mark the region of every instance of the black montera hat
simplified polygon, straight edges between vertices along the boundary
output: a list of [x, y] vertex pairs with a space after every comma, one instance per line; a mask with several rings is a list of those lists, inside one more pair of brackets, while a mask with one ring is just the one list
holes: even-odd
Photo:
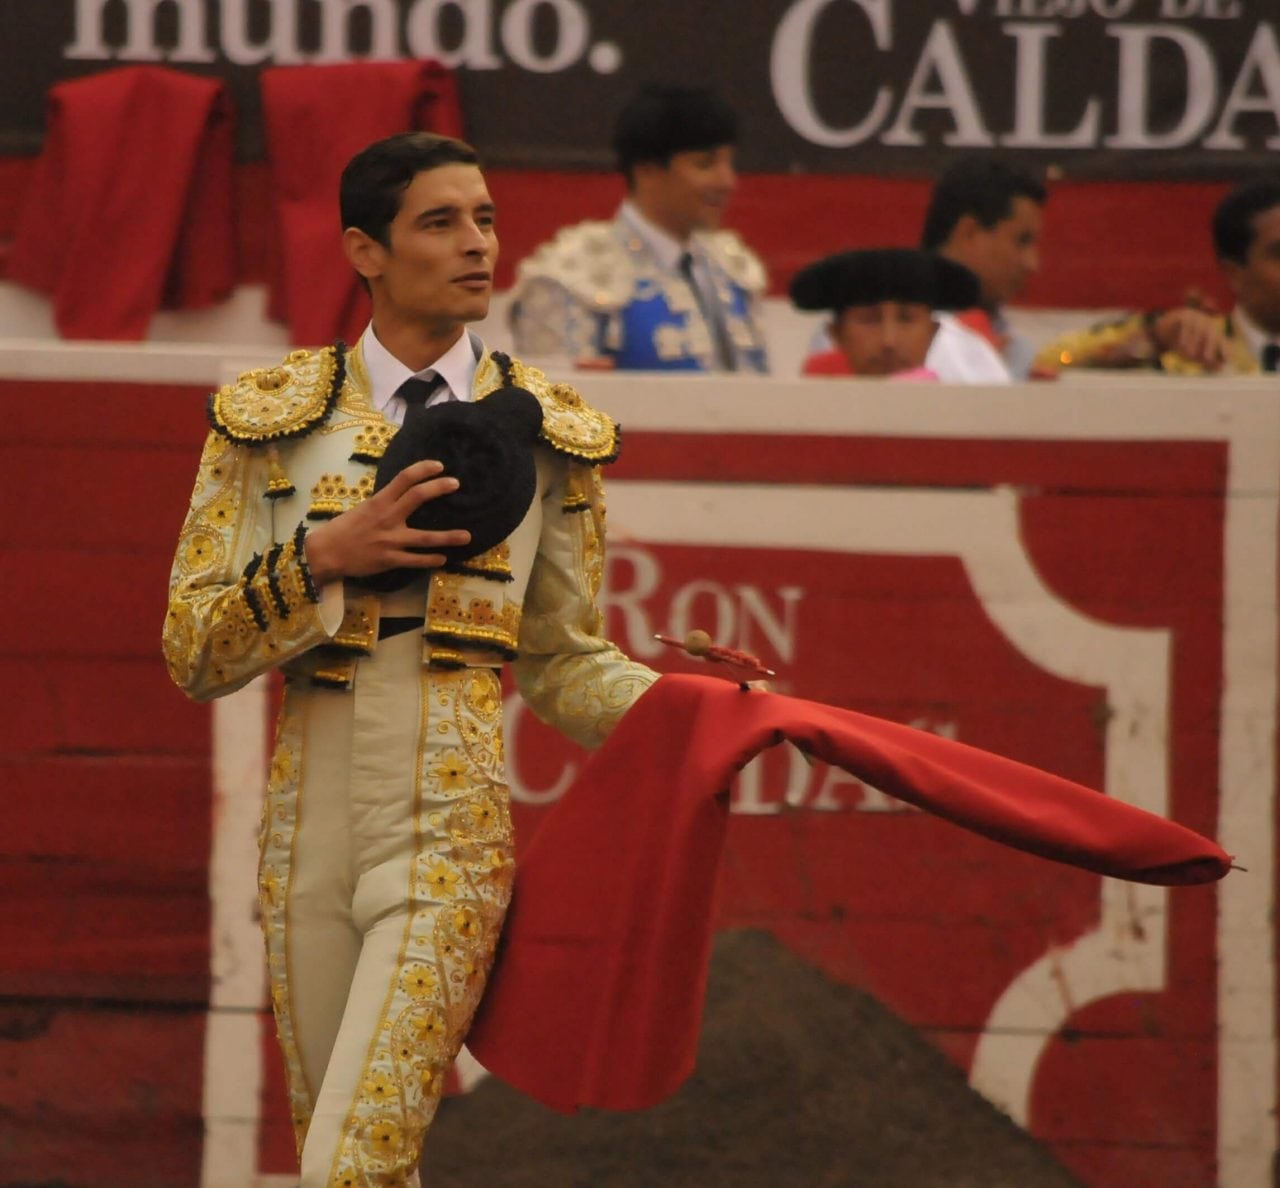
[[635, 163], [668, 160], [674, 153], [709, 149], [737, 142], [737, 118], [733, 110], [711, 89], [703, 87], [683, 87], [649, 84], [642, 88], [623, 108], [616, 120], [613, 143], [620, 170], [626, 172]]
[[[524, 389], [508, 385], [475, 402], [448, 401], [420, 410], [411, 410], [404, 426], [393, 436], [376, 470], [375, 491], [383, 489], [403, 468], [430, 457], [443, 463], [443, 474], [459, 479], [458, 490], [423, 504], [408, 517], [407, 526], [421, 530], [467, 529], [472, 535], [468, 544], [430, 550], [446, 556], [446, 567], [472, 558], [504, 541], [524, 519], [537, 488], [534, 446], [542, 425], [542, 408], [535, 396]], [[422, 571], [398, 568], [365, 580], [381, 592], [401, 587]]]
[[826, 257], [803, 268], [794, 276], [789, 289], [792, 302], [801, 310], [842, 310], [848, 307], [890, 301], [922, 303], [941, 310], [967, 309], [979, 304], [980, 284], [974, 273], [958, 263], [934, 254], [908, 248], [885, 248], [842, 252]]

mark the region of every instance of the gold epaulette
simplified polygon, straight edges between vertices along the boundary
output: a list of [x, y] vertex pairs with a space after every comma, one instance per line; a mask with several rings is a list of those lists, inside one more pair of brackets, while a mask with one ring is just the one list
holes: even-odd
[[729, 230], [718, 231], [699, 234], [698, 241], [736, 284], [754, 296], [763, 293], [767, 286], [767, 272], [762, 261], [745, 243], [737, 233]]
[[324, 422], [331, 413], [343, 386], [345, 375], [345, 347], [338, 344], [316, 351], [296, 350], [277, 366], [249, 371], [216, 392], [209, 399], [208, 416], [214, 430], [235, 443], [258, 444], [303, 436]]
[[594, 465], [604, 465], [616, 460], [620, 450], [620, 429], [608, 415], [590, 406], [571, 385], [550, 382], [542, 371], [502, 354], [486, 353], [477, 371], [475, 395], [481, 399], [507, 382], [504, 378], [504, 369], [509, 373], [509, 382], [528, 391], [538, 399], [543, 411], [540, 439], [553, 450], [574, 460]]
[[566, 227], [520, 262], [517, 272], [517, 289], [529, 282], [548, 279], [559, 283], [577, 300], [594, 311], [604, 313], [620, 310], [632, 300], [635, 284], [635, 265], [631, 255], [619, 239], [613, 222], [592, 220]]

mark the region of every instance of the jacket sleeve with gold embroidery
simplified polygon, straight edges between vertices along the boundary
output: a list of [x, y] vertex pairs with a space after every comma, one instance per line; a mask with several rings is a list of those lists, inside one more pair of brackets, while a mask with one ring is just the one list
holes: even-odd
[[[616, 432], [610, 421], [604, 440], [587, 442], [586, 436], [567, 444], [579, 459], [561, 458], [557, 479], [547, 497], [540, 542], [524, 598], [515, 674], [518, 690], [536, 715], [583, 746], [595, 748], [606, 738], [626, 710], [649, 688], [659, 674], [627, 657], [603, 635], [603, 618], [597, 603], [604, 572], [605, 502], [599, 466], [587, 460], [594, 451], [602, 462], [616, 456]], [[562, 386], [568, 408], [543, 400], [554, 440], [571, 437], [575, 415], [587, 411], [574, 392]]]
[[1133, 314], [1065, 334], [1042, 347], [1037, 353], [1033, 366], [1040, 373], [1054, 373], [1071, 368], [1127, 369], [1140, 368], [1160, 368], [1160, 353], [1152, 341], [1149, 329], [1149, 319], [1143, 314]]
[[[210, 397], [209, 413], [213, 430], [206, 440], [188, 513], [181, 532], [170, 578], [169, 603], [163, 634], [163, 654], [172, 679], [193, 699], [205, 701], [238, 689], [256, 676], [327, 641], [337, 624], [321, 622], [321, 600], [305, 564], [305, 527], [275, 529], [271, 498], [279, 493], [272, 467], [276, 441], [305, 435], [329, 418], [345, 379], [344, 355], [333, 347], [316, 352], [295, 350], [280, 366], [248, 372]], [[326, 621], [340, 616], [341, 606], [326, 606]]]
[[[1064, 335], [1042, 348], [1035, 359], [1035, 370], [1043, 374], [1054, 374], [1072, 368], [1110, 369], [1151, 369], [1174, 375], [1203, 375], [1207, 370], [1201, 363], [1171, 350], [1162, 350], [1153, 340], [1152, 327], [1159, 311], [1146, 314], [1133, 314]], [[1226, 372], [1248, 372], [1255, 369], [1247, 347], [1241, 350], [1241, 340], [1233, 334], [1230, 320], [1221, 318], [1216, 321], [1230, 346]]]
[[267, 461], [262, 452], [213, 432], [206, 441], [189, 509], [180, 536], [171, 573], [168, 610], [163, 633], [163, 653], [171, 677], [191, 698], [202, 701], [234, 691], [256, 676], [329, 639], [319, 613], [319, 596], [306, 569], [303, 526], [280, 544], [272, 539], [270, 501], [263, 497], [267, 488]]

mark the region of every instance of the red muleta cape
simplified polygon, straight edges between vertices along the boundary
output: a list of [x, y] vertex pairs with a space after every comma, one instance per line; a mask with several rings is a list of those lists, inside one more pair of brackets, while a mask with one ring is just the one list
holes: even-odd
[[672, 1094], [693, 1070], [712, 939], [712, 904], [728, 813], [727, 791], [735, 773], [760, 751], [785, 740], [896, 797], [1006, 845], [1110, 877], [1164, 885], [1203, 883], [1224, 877], [1232, 860], [1217, 844], [1174, 822], [1046, 772], [939, 736], [855, 712], [697, 676], [665, 675], [632, 707], [535, 833], [518, 869], [515, 894], [495, 968], [466, 1043], [489, 1071], [550, 1107], [569, 1113], [583, 1105], [620, 1110], [647, 1108]]
[[52, 296], [57, 331], [65, 338], [142, 340], [157, 308], [203, 308], [227, 297], [234, 286], [236, 265], [232, 212], [232, 109], [223, 83], [158, 66], [118, 68], [54, 86], [49, 92], [46, 137], [24, 200], [5, 274], [12, 280]]

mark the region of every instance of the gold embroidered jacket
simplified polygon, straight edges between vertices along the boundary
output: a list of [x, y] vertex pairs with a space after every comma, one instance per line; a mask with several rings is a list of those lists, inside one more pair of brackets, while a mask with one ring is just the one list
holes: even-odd
[[[291, 683], [350, 690], [358, 679], [360, 660], [374, 649], [382, 615], [424, 616], [423, 663], [434, 668], [491, 667], [513, 660], [518, 688], [536, 714], [586, 746], [598, 745], [622, 713], [657, 677], [604, 640], [596, 601], [603, 573], [604, 503], [599, 466], [616, 458], [619, 441], [615, 424], [566, 385], [551, 384], [542, 373], [512, 360], [513, 380], [537, 396], [545, 417], [537, 457], [538, 490], [524, 521], [506, 541], [451, 572], [436, 571], [391, 594], [374, 594], [353, 581], [315, 590], [305, 563], [305, 525], [339, 514], [372, 494], [375, 465], [397, 428], [372, 406], [360, 350], [295, 351], [278, 367], [249, 372], [211, 397], [209, 434], [174, 562], [163, 646], [170, 675], [192, 698], [206, 700], [235, 690], [263, 671], [280, 666]], [[501, 384], [501, 368], [487, 351], [476, 370], [473, 394], [479, 400]]]

